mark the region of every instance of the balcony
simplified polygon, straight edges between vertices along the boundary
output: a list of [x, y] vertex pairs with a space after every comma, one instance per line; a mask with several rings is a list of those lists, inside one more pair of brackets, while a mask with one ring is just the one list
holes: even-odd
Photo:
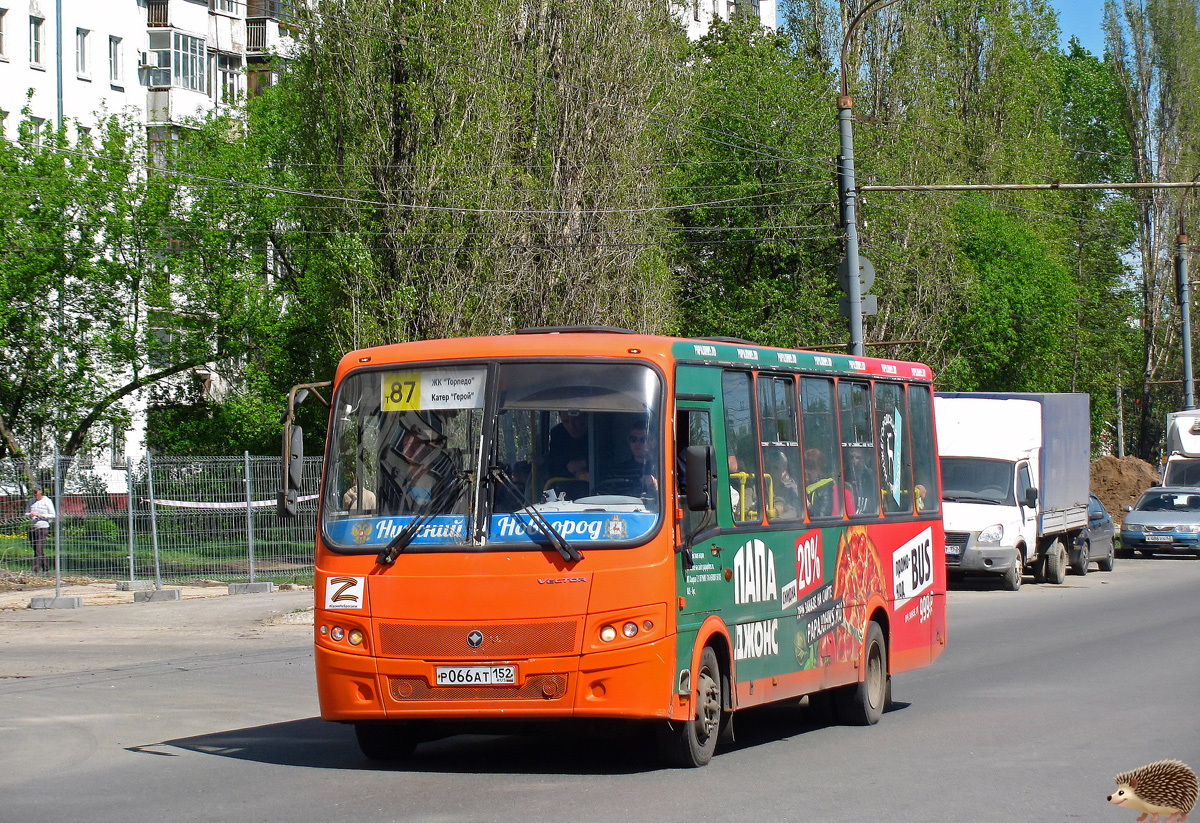
[[268, 18], [273, 20], [285, 22], [290, 21], [292, 17], [290, 0], [250, 0], [247, 4], [247, 18]]
[[268, 52], [267, 31], [267, 20], [257, 19], [259, 20], [247, 20], [246, 27], [246, 48], [247, 54], [262, 54]]
[[169, 27], [169, 16], [168, 12], [169, 0], [147, 0], [147, 23], [148, 27]]

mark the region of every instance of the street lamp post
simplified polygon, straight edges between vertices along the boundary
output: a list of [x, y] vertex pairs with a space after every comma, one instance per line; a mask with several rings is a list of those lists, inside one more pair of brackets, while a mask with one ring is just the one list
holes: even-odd
[[856, 27], [867, 15], [893, 4], [899, 0], [876, 0], [867, 3], [851, 21], [847, 28], [841, 49], [840, 94], [837, 101], [840, 143], [839, 170], [839, 194], [841, 199], [846, 243], [846, 285], [850, 332], [849, 353], [854, 356], [864, 356], [864, 345], [862, 302], [862, 289], [859, 277], [859, 254], [856, 210], [857, 204], [853, 148], [853, 99], [849, 94], [846, 68], [850, 40]]

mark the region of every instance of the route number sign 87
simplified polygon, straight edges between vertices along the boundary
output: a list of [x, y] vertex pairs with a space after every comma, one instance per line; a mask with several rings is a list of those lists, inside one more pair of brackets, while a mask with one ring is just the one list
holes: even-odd
[[382, 401], [382, 410], [386, 412], [417, 410], [421, 409], [421, 375], [417, 372], [390, 372], [383, 375]]

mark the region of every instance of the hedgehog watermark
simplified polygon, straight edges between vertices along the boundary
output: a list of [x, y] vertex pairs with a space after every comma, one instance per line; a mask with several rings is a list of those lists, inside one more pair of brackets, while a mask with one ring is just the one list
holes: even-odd
[[1107, 797], [1110, 803], [1143, 812], [1136, 820], [1158, 823], [1162, 814], [1164, 823], [1185, 821], [1195, 806], [1198, 794], [1198, 783], [1196, 774], [1185, 764], [1176, 760], [1164, 760], [1130, 771], [1119, 774], [1114, 778], [1118, 786], [1117, 791]]

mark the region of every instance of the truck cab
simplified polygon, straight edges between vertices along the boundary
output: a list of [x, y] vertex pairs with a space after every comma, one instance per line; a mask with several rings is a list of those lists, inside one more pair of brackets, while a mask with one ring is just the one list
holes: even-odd
[[1018, 394], [940, 393], [934, 398], [939, 428], [939, 456], [942, 473], [947, 570], [956, 577], [971, 574], [999, 575], [1006, 589], [1019, 589], [1026, 568], [1032, 567], [1038, 577], [1061, 583], [1078, 535], [1087, 524], [1089, 450], [1088, 396], [1072, 394]]

